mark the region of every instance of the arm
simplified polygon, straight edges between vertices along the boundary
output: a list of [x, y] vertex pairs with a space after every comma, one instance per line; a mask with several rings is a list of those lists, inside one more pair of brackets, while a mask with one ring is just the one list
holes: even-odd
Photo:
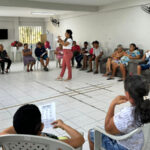
[[132, 57], [130, 54], [129, 58], [132, 59], [140, 59], [140, 55], [135, 56], [137, 57]]
[[101, 58], [103, 54], [103, 51], [102, 51], [99, 56], [99, 58]]
[[107, 133], [108, 131], [108, 133], [113, 135], [120, 134], [120, 132], [116, 127], [114, 123], [114, 113], [116, 105], [121, 105], [119, 104], [126, 103], [127, 102], [127, 98], [124, 96], [117, 96], [112, 102], [107, 113], [105, 120], [105, 129]]
[[1, 132], [0, 135], [12, 134], [16, 134], [16, 132], [13, 126], [11, 127], [10, 127]]
[[71, 138], [66, 140], [61, 140], [64, 142], [75, 148], [81, 147], [85, 141], [84, 142], [84, 137], [77, 131], [64, 123], [63, 121], [59, 120], [56, 121], [52, 123], [54, 126], [54, 128], [60, 128], [64, 130], [69, 134]]
[[60, 37], [59, 35], [58, 38], [59, 40], [58, 41], [61, 45], [66, 46], [67, 46], [71, 43], [67, 42], [64, 42]]

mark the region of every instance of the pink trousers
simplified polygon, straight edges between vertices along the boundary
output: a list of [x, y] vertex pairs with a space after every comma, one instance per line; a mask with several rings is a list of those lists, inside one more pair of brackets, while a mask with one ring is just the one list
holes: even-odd
[[71, 60], [73, 56], [73, 54], [71, 50], [69, 49], [64, 49], [63, 52], [64, 55], [63, 56], [62, 69], [60, 76], [63, 77], [65, 72], [67, 66], [68, 72], [68, 79], [72, 79], [72, 73]]

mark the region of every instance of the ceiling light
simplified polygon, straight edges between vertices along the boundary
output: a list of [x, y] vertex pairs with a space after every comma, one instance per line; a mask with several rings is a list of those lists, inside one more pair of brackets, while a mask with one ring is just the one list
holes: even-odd
[[46, 12], [33, 12], [30, 14], [35, 15], [50, 15], [48, 16], [56, 15], [54, 13]]

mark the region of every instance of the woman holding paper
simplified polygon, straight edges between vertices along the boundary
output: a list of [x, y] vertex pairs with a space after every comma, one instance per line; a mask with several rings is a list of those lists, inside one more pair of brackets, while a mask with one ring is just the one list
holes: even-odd
[[65, 37], [67, 38], [64, 40], [63, 41], [59, 35], [58, 38], [58, 44], [59, 42], [62, 46], [63, 44], [63, 55], [64, 53], [63, 57], [62, 70], [60, 76], [56, 79], [62, 81], [63, 79], [63, 77], [67, 66], [68, 72], [68, 78], [64, 81], [68, 81], [72, 79], [72, 71], [71, 64], [71, 60], [73, 56], [73, 54], [71, 50], [72, 48], [73, 40], [72, 35], [72, 31], [70, 30], [66, 30]]

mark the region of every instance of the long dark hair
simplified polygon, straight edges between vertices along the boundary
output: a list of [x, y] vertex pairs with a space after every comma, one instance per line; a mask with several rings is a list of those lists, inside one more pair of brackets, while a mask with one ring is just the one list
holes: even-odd
[[135, 49], [136, 51], [138, 48], [135, 43], [131, 43], [130, 46], [133, 46]]
[[[68, 33], [69, 34], [71, 39], [73, 39], [72, 33], [73, 34], [72, 30], [68, 29], [67, 28], [66, 33]], [[67, 37], [64, 41], [66, 42], [68, 38]]]
[[131, 76], [130, 76], [126, 78], [124, 85], [125, 91], [127, 91], [134, 101], [135, 107], [135, 111], [134, 116], [138, 126], [142, 126], [143, 124], [148, 123], [150, 122], [150, 101], [147, 97], [149, 92], [149, 85], [145, 78], [141, 76], [135, 75]]

